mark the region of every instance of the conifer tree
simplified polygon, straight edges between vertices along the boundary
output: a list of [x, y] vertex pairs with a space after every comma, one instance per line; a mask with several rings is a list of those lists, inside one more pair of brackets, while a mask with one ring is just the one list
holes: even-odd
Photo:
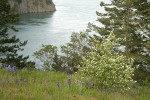
[[[10, 5], [8, 4], [8, 0], [1, 0], [0, 5], [0, 62], [2, 65], [6, 65], [11, 64], [21, 69], [22, 68], [27, 66], [30, 67], [35, 63], [29, 61], [29, 62], [27, 61], [28, 57], [23, 57], [23, 55], [18, 55], [17, 52], [21, 50], [23, 50], [23, 48], [21, 48], [27, 44], [27, 41], [21, 42], [20, 41], [16, 36], [13, 36], [9, 33], [8, 32], [11, 28], [14, 31], [19, 31], [15, 29], [12, 25], [14, 23], [18, 21], [19, 20], [19, 16], [15, 14], [12, 14], [10, 11]], [[29, 65], [31, 66], [28, 66]]]
[[135, 77], [133, 77], [137, 80], [148, 80], [150, 83], [150, 76], [149, 78], [150, 72], [150, 44], [149, 46], [150, 40], [150, 4], [149, 0], [135, 0], [133, 3], [133, 8], [136, 9], [135, 12], [136, 16], [138, 16], [136, 20], [137, 26], [136, 31], [139, 35], [140, 33], [141, 38], [143, 39], [142, 43], [143, 43], [141, 47], [142, 48], [144, 48], [140, 50], [141, 54], [145, 57], [141, 57], [142, 63], [141, 65], [143, 66], [144, 64], [144, 68], [140, 66], [139, 67], [139, 68], [135, 70]]
[[98, 16], [98, 17], [97, 21], [101, 23], [102, 23], [103, 26], [102, 27], [89, 23], [89, 25], [88, 25], [91, 30], [95, 31], [100, 34], [98, 35], [94, 35], [94, 39], [100, 40], [102, 38], [107, 38], [108, 34], [112, 32], [116, 34], [117, 38], [121, 38], [122, 39], [121, 43], [124, 51], [123, 54], [130, 58], [134, 58], [135, 59], [134, 66], [143, 69], [150, 66], [150, 50], [148, 46], [148, 42], [150, 41], [150, 10], [149, 8], [150, 4], [146, 2], [148, 1], [146, 0], [112, 0], [110, 4], [107, 4], [103, 2], [100, 3], [101, 8], [102, 7], [104, 7], [106, 13], [96, 12]]
[[[137, 26], [135, 32], [136, 30], [136, 33], [140, 34], [140, 35], [142, 39], [141, 43], [142, 42], [143, 43], [141, 47], [142, 48], [143, 48], [141, 52], [143, 55], [144, 53], [145, 58], [142, 57], [143, 60], [144, 58], [145, 62], [142, 62], [150, 66], [150, 58], [149, 60], [150, 56], [150, 49], [148, 45], [148, 44], [150, 41], [150, 3], [146, 0], [135, 0], [133, 3], [133, 7], [135, 10], [136, 8], [135, 13], [137, 17], [136, 20]], [[145, 59], [146, 58], [148, 59]]]

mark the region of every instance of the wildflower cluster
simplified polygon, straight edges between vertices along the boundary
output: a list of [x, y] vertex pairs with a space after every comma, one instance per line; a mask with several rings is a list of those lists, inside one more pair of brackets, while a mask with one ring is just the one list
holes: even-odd
[[13, 72], [17, 71], [16, 70], [14, 66], [8, 65], [6, 68], [6, 70]]
[[134, 70], [134, 68], [132, 68], [132, 65], [134, 60], [131, 58], [127, 58], [126, 56], [119, 54], [116, 50], [116, 48], [119, 46], [118, 41], [120, 41], [114, 38], [116, 37], [112, 34], [110, 34], [110, 36], [105, 40], [101, 43], [97, 43], [95, 47], [93, 48], [93, 52], [91, 52], [85, 59], [84, 57], [83, 64], [84, 65], [83, 67], [79, 67], [79, 72], [84, 80], [90, 80], [94, 81], [97, 85], [103, 88], [114, 88], [125, 89], [129, 89], [129, 88], [134, 82], [132, 78]]

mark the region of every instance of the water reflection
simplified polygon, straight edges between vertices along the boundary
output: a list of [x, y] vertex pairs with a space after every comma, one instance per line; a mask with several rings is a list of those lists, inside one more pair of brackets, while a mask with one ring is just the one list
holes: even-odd
[[31, 20], [34, 19], [40, 19], [51, 18], [55, 12], [45, 12], [41, 13], [34, 13], [22, 14], [21, 13], [20, 18], [24, 20], [25, 21]]
[[15, 24], [18, 25], [24, 25], [28, 24], [37, 25], [42, 24], [46, 24], [46, 21], [45, 23], [44, 19], [48, 19], [46, 18], [51, 19], [52, 18], [55, 12], [44, 12], [42, 13], [35, 13], [21, 14], [20, 17], [20, 22]]

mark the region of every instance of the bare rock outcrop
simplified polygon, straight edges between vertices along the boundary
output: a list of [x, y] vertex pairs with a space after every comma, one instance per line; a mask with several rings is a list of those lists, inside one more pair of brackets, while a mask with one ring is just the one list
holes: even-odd
[[11, 8], [11, 11], [14, 13], [22, 14], [25, 13], [31, 13], [46, 12], [55, 11], [56, 10], [55, 5], [52, 0], [8, 0]]

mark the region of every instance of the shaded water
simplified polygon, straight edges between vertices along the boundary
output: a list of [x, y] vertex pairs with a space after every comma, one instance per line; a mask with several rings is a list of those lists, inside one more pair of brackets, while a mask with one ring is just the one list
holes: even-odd
[[52, 44], [59, 47], [59, 46], [64, 44], [68, 42], [70, 40], [70, 36], [72, 32], [78, 32], [84, 30], [89, 22], [93, 22], [95, 21], [97, 17], [95, 12], [98, 11], [102, 11], [102, 8], [100, 8], [99, 4], [101, 0], [53, 0], [54, 4], [55, 3], [57, 11], [53, 12], [39, 13], [24, 14], [20, 16], [20, 21], [16, 26], [19, 30], [20, 31], [16, 33], [12, 33], [14, 34], [22, 40], [28, 40], [28, 44], [25, 46], [25, 50], [22, 52], [25, 56], [28, 55], [29, 55], [31, 60], [33, 60], [33, 58], [32, 56], [35, 51], [39, 50], [42, 44]]

